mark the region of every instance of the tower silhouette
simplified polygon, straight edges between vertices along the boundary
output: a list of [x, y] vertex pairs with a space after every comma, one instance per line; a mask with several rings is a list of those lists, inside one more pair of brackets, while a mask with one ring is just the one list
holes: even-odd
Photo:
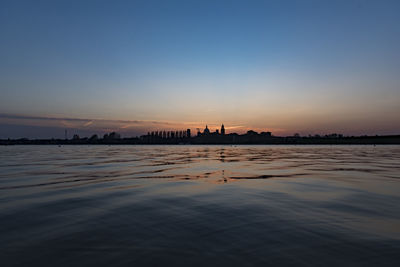
[[204, 130], [204, 134], [206, 135], [210, 134], [210, 132], [208, 128], [208, 125], [206, 125], [206, 128]]
[[225, 129], [224, 124], [222, 124], [221, 129], [221, 135], [225, 135]]

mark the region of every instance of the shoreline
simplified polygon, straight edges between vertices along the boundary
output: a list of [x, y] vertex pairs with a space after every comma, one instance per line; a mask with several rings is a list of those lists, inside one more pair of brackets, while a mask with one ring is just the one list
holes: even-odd
[[125, 138], [110, 140], [99, 139], [97, 140], [91, 140], [86, 138], [75, 140], [51, 139], [37, 139], [33, 140], [25, 139], [0, 139], [0, 145], [4, 146], [13, 145], [400, 145], [400, 135], [393, 135], [389, 136], [368, 136], [352, 137], [330, 138], [298, 137], [272, 137], [261, 140], [252, 140], [246, 139], [233, 141], [228, 139], [210, 140], [196, 137], [190, 138], [177, 139], [145, 140], [138, 138]]

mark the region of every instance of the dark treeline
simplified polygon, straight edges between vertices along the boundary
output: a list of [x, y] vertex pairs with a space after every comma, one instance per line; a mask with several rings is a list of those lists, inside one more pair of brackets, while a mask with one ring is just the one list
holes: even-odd
[[40, 139], [30, 140], [26, 138], [18, 139], [0, 139], [0, 145], [46, 144], [65, 145], [69, 144], [73, 145], [86, 144], [155, 144], [400, 144], [400, 135], [372, 136], [344, 136], [340, 134], [299, 136], [299, 134], [283, 137], [273, 136], [271, 132], [264, 132], [258, 133], [251, 130], [244, 134], [232, 133], [226, 135], [224, 125], [222, 125], [221, 129], [211, 133], [207, 126], [202, 132], [198, 131], [196, 135], [192, 137], [190, 129], [175, 131], [153, 131], [139, 137], [125, 138], [121, 138], [120, 134], [114, 132], [106, 134], [101, 137], [95, 134], [90, 137], [81, 138], [75, 134], [72, 139]]

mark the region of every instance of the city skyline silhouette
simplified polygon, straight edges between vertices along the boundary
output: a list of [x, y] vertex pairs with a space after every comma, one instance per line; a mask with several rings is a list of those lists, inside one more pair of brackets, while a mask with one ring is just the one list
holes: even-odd
[[117, 145], [126, 144], [137, 145], [135, 144], [146, 145], [172, 145], [177, 144], [181, 145], [190, 144], [196, 145], [197, 144], [258, 144], [262, 145], [269, 144], [346, 144], [400, 144], [400, 135], [378, 135], [370, 136], [366, 135], [358, 136], [347, 136], [340, 133], [333, 133], [323, 135], [319, 134], [304, 136], [298, 133], [288, 136], [278, 136], [269, 131], [258, 132], [253, 130], [249, 130], [243, 134], [239, 134], [235, 132], [226, 132], [225, 126], [222, 122], [220, 129], [211, 130], [206, 123], [204, 130], [197, 128], [196, 134], [192, 134], [191, 128], [184, 130], [162, 130], [148, 131], [145, 135], [124, 137], [119, 133], [114, 131], [103, 135], [93, 134], [89, 136], [81, 136], [73, 131], [71, 139], [67, 129], [64, 130], [64, 138], [44, 138], [40, 139], [18, 138], [13, 139], [9, 138], [5, 139], [0, 139], [0, 145], [18, 145], [35, 144], [40, 145], [44, 144], [65, 145], [77, 145], [90, 144], [97, 145], [101, 144], [108, 145], [114, 144]]

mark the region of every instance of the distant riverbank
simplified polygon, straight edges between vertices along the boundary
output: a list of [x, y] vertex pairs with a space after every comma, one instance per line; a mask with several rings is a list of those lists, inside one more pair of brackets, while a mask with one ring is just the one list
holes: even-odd
[[373, 136], [329, 137], [300, 137], [296, 136], [284, 137], [264, 137], [244, 135], [226, 135], [221, 137], [209, 136], [211, 137], [205, 136], [186, 138], [175, 138], [171, 139], [155, 138], [152, 139], [139, 137], [129, 138], [103, 139], [92, 139], [88, 138], [74, 139], [28, 139], [24, 138], [20, 139], [0, 139], [0, 145], [84, 145], [143, 145], [176, 144], [190, 144], [194, 145], [201, 144], [222, 144], [237, 145], [246, 144], [263, 145], [268, 144], [277, 145], [294, 144], [303, 145], [324, 144], [328, 145], [341, 144], [355, 145], [360, 144], [364, 145], [367, 144], [375, 145], [384, 144], [400, 144], [400, 135]]

